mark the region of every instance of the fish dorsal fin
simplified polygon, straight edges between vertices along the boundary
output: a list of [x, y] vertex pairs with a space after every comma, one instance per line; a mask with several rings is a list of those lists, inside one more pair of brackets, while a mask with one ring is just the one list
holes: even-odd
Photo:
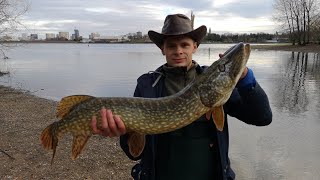
[[94, 98], [93, 96], [83, 95], [75, 95], [71, 96], [67, 96], [62, 98], [57, 107], [57, 111], [56, 116], [58, 118], [64, 118], [71, 110], [74, 106], [80, 104], [80, 103], [89, 99]]

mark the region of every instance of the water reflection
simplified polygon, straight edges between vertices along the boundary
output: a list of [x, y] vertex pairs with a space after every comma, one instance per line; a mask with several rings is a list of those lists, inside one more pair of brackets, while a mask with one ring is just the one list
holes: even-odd
[[[268, 95], [273, 113], [273, 121], [271, 125], [261, 128], [250, 126], [231, 117], [229, 118], [230, 140], [230, 155], [233, 168], [237, 174], [237, 179], [311, 179], [319, 176], [320, 169], [319, 148], [320, 128], [320, 59], [319, 54], [294, 53], [279, 51], [262, 51], [252, 50], [248, 66], [253, 69], [256, 79]], [[88, 94], [96, 96], [132, 96], [137, 77], [163, 64], [165, 60], [157, 47], [153, 44], [135, 45], [121, 44], [117, 45], [105, 44], [93, 44], [89, 47], [81, 44], [31, 44], [28, 46], [12, 50], [8, 56], [12, 58], [7, 61], [10, 69], [10, 75], [0, 76], [0, 84], [12, 86], [29, 90], [35, 94], [44, 97], [57, 100], [64, 96], [72, 94]], [[209, 65], [219, 58], [218, 54], [226, 51], [233, 44], [201, 44], [194, 58], [200, 65]]]
[[235, 44], [218, 44], [220, 45], [214, 44], [215, 45], [209, 44], [203, 44], [197, 49], [197, 53], [194, 54], [194, 59], [195, 59], [201, 64], [206, 65], [210, 65], [215, 61], [219, 59], [219, 57], [218, 55], [223, 53], [232, 46]]
[[310, 57], [308, 53], [296, 52], [292, 52], [291, 57], [284, 61], [284, 69], [280, 68], [282, 76], [279, 81], [274, 83], [277, 83], [278, 91], [276, 91], [276, 102], [275, 104], [278, 108], [290, 111], [292, 113], [302, 113], [307, 111], [307, 106], [310, 100], [307, 95], [308, 91], [312, 89], [311, 86], [319, 87], [319, 85], [313, 84], [317, 81], [313, 81], [311, 77], [319, 75], [319, 71], [316, 71], [316, 69], [319, 69], [319, 55], [315, 54]]
[[9, 74], [10, 70], [9, 64], [8, 63], [8, 59], [0, 59], [0, 76], [3, 76]]

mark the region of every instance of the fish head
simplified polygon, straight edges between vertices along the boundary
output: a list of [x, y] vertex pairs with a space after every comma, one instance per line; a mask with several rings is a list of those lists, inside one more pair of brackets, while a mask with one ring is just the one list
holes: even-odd
[[198, 82], [198, 86], [199, 95], [203, 104], [210, 108], [222, 105], [228, 100], [230, 96], [246, 66], [250, 53], [250, 44], [239, 43], [231, 48], [225, 52], [223, 56], [206, 69], [206, 71], [202, 74]]

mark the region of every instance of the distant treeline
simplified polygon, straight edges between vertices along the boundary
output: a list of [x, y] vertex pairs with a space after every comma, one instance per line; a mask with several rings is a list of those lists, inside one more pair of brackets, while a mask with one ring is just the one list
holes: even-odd
[[204, 42], [210, 43], [211, 42], [221, 42], [225, 43], [242, 42], [250, 42], [257, 43], [270, 42], [272, 41], [277, 42], [281, 40], [281, 42], [285, 41], [285, 37], [284, 39], [283, 36], [280, 37], [277, 35], [265, 33], [260, 33], [240, 34], [223, 34], [221, 35], [213, 33], [208, 33], [204, 40]]

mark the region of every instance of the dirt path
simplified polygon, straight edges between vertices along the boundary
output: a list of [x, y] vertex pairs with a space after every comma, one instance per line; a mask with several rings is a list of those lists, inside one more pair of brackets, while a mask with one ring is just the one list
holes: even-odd
[[49, 124], [55, 121], [55, 109], [57, 102], [37, 97], [23, 92], [0, 86], [0, 175], [0, 179], [109, 179], [119, 180], [124, 179], [130, 179], [130, 172], [134, 162], [130, 161], [120, 149], [118, 139], [103, 138], [98, 136], [94, 136], [90, 138], [86, 147], [78, 159], [73, 162], [70, 158], [72, 140], [70, 136], [65, 137], [59, 144], [54, 163], [51, 167], [50, 162], [52, 153], [43, 149], [40, 144], [39, 138], [42, 130]]

